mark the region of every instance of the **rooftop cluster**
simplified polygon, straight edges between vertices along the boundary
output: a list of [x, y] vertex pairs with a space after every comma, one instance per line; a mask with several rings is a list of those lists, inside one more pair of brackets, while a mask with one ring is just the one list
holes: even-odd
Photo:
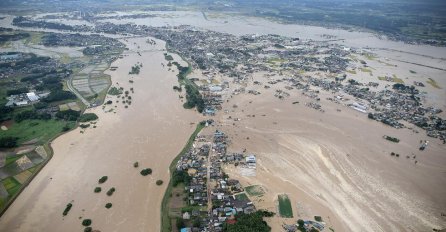
[[[222, 231], [225, 224], [233, 224], [237, 223], [237, 217], [241, 215], [251, 214], [257, 211], [253, 204], [244, 192], [244, 189], [238, 180], [229, 178], [222, 169], [223, 165], [250, 165], [255, 168], [255, 164], [256, 160], [254, 155], [247, 156], [243, 154], [233, 153], [227, 153], [227, 147], [229, 142], [227, 135], [223, 132], [217, 130], [212, 135], [197, 135], [195, 145], [181, 157], [176, 166], [176, 170], [173, 176], [173, 181], [174, 185], [180, 182], [184, 182], [187, 195], [186, 201], [191, 210], [185, 210], [181, 216], [182, 220], [185, 220], [185, 227], [179, 229], [188, 229], [192, 230], [205, 229], [208, 231]], [[208, 210], [199, 210], [193, 206], [205, 206]], [[187, 223], [192, 221], [200, 223]]]

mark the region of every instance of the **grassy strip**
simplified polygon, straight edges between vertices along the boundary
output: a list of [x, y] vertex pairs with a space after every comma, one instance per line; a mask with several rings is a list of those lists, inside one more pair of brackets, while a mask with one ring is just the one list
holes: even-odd
[[293, 216], [292, 208], [290, 199], [289, 198], [286, 194], [283, 194], [278, 196], [279, 206], [279, 212], [281, 216], [281, 217], [288, 218], [292, 218]]
[[442, 89], [441, 88], [435, 80], [431, 78], [428, 78], [428, 81], [425, 81], [433, 87], [438, 89]]
[[[161, 231], [164, 232], [170, 232], [171, 230], [171, 220], [169, 216], [169, 209], [168, 205], [170, 196], [172, 192], [173, 186], [171, 179], [169, 179], [169, 182], [162, 201], [161, 208]], [[205, 127], [205, 123], [199, 123], [187, 142], [183, 148], [180, 152], [171, 163], [169, 167], [170, 176], [171, 178], [176, 168], [176, 165], [181, 156], [189, 150], [192, 146], [198, 133]]]
[[350, 73], [351, 74], [357, 74], [356, 70], [347, 70], [346, 72]]
[[[403, 84], [404, 82], [403, 80], [399, 78], [394, 74], [392, 74], [394, 75], [390, 78], [391, 82], [399, 83]], [[384, 76], [378, 76], [378, 79], [382, 81], [387, 81], [388, 78]]]

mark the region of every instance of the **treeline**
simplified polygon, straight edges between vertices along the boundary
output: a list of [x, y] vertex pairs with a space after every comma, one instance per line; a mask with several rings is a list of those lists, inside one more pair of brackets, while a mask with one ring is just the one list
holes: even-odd
[[47, 102], [47, 103], [66, 100], [72, 99], [76, 99], [76, 95], [71, 92], [62, 90], [55, 90], [57, 91], [52, 91], [48, 96], [42, 99], [43, 102]]
[[185, 108], [192, 108], [196, 107], [198, 112], [202, 113], [205, 107], [204, 101], [201, 94], [199, 92], [197, 87], [192, 84], [186, 83], [185, 87], [186, 89], [186, 103], [184, 104]]
[[87, 47], [83, 52], [88, 55], [95, 54], [99, 52], [104, 53], [109, 53], [117, 48], [123, 48], [126, 46], [115, 38], [111, 38], [96, 34], [86, 35], [80, 34], [78, 33], [74, 34], [52, 33], [46, 33], [42, 38], [42, 42], [41, 43], [45, 46], [61, 46], [78, 47], [82, 47], [86, 46], [86, 44], [90, 45], [92, 44], [97, 45], [92, 47]]
[[7, 136], [8, 137], [4, 137], [0, 138], [0, 148], [12, 148], [17, 146], [18, 137], [17, 139], [17, 137]]
[[82, 115], [81, 115], [79, 119], [79, 122], [84, 122], [93, 121], [98, 119], [98, 116], [94, 113], [86, 113]]
[[183, 183], [187, 186], [188, 185], [189, 185], [192, 178], [187, 172], [183, 171], [181, 171], [175, 170], [172, 175], [172, 183], [173, 187], [176, 187], [178, 184]]
[[4, 106], [0, 106], [0, 122], [8, 120], [12, 118], [11, 113], [14, 109], [11, 107]]
[[0, 115], [7, 114], [13, 111], [13, 108], [11, 107], [9, 107], [1, 105], [0, 108]]
[[80, 112], [69, 109], [70, 110], [61, 111], [57, 112], [55, 116], [59, 119], [61, 119], [69, 121], [77, 121], [80, 116]]
[[104, 46], [88, 47], [87, 47], [82, 51], [84, 55], [102, 55], [111, 53], [115, 48], [115, 46], [114, 46], [102, 45]]
[[184, 107], [190, 109], [196, 107], [198, 112], [202, 113], [205, 107], [204, 101], [201, 94], [198, 90], [197, 86], [191, 81], [186, 78], [187, 74], [191, 71], [191, 67], [185, 67], [181, 66], [178, 62], [172, 62], [178, 69], [179, 70], [179, 74], [177, 74], [177, 75], [179, 82], [184, 84], [186, 89], [186, 103], [184, 103]]
[[392, 142], [397, 143], [399, 143], [400, 140], [398, 138], [389, 136], [384, 136], [385, 139]]
[[36, 87], [36, 89], [40, 91], [44, 90], [55, 91], [59, 91], [63, 90], [63, 85], [61, 82], [65, 76], [66, 75], [61, 75], [60, 73], [58, 74], [54, 74], [44, 75], [46, 76], [42, 79], [37, 79], [33, 80], [33, 83], [39, 83]]
[[74, 30], [74, 27], [64, 24], [50, 22], [40, 21], [35, 21], [22, 16], [18, 16], [13, 19], [12, 23], [14, 26], [25, 27], [34, 27], [51, 29], [62, 30], [70, 30], [70, 31]]
[[13, 34], [6, 34], [0, 35], [0, 44], [7, 43], [5, 42], [11, 41], [15, 41], [23, 39], [30, 37], [30, 34], [28, 33], [17, 33]]
[[[16, 70], [21, 69], [24, 67], [35, 64], [41, 64], [47, 62], [52, 58], [48, 57], [41, 57], [34, 55], [36, 54], [30, 53], [32, 54], [24, 54], [30, 57], [28, 57], [22, 60], [16, 61], [14, 62], [15, 64], [13, 68]], [[7, 62], [3, 63], [0, 63], [0, 68], [10, 68], [11, 66], [11, 64]], [[8, 55], [17, 54], [19, 53], [17, 53], [13, 53], [11, 54]]]
[[[42, 78], [47, 76], [54, 75], [59, 72], [56, 71], [58, 70], [53, 69], [53, 70], [46, 71], [42, 72], [41, 70], [33, 70], [33, 72], [24, 77], [20, 79], [20, 83], [21, 82], [27, 83], [25, 82], [33, 83], [37, 83], [38, 80]], [[64, 71], [66, 71], [65, 69]]]
[[28, 92], [28, 88], [24, 87], [16, 89], [13, 89], [7, 90], [6, 93], [8, 96], [12, 95], [16, 95], [24, 93], [27, 93]]
[[275, 214], [267, 211], [260, 210], [250, 214], [245, 214], [241, 213], [236, 215], [236, 223], [232, 224], [225, 223], [223, 227], [223, 231], [228, 232], [250, 232], [254, 231], [259, 232], [269, 232], [272, 230], [271, 229], [263, 219], [263, 217], [270, 217], [274, 215]]
[[14, 120], [19, 123], [25, 120], [34, 119], [44, 120], [48, 120], [51, 119], [51, 115], [47, 113], [38, 113], [37, 111], [33, 110], [29, 110], [25, 111], [18, 113], [14, 116]]

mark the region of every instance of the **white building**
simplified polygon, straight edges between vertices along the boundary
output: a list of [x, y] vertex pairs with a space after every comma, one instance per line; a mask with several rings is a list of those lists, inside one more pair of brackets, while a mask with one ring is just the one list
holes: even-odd
[[39, 96], [35, 94], [37, 93], [33, 92], [28, 92], [30, 93], [26, 93], [26, 94], [28, 98], [31, 102], [34, 102], [39, 100]]
[[217, 85], [213, 85], [215, 86], [210, 86], [209, 89], [211, 92], [218, 92], [222, 91], [222, 87]]
[[254, 155], [250, 155], [245, 158], [246, 163], [256, 163], [256, 157]]

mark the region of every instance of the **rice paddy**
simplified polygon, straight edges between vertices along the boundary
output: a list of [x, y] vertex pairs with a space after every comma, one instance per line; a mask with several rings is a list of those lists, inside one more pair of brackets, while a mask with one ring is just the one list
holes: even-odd
[[86, 67], [82, 70], [77, 75], [73, 77], [72, 82], [73, 87], [86, 99], [93, 99], [100, 95], [105, 95], [104, 91], [106, 91], [111, 83], [109, 76], [102, 73], [108, 68], [108, 63], [100, 63], [98, 64], [91, 64]]
[[47, 154], [45, 150], [42, 146], [38, 146], [38, 147], [34, 149], [28, 150], [24, 153], [18, 152], [18, 154], [14, 153], [10, 153], [3, 161], [0, 166], [0, 209], [4, 208], [9, 199], [11, 199], [30, 178], [38, 169], [46, 158], [47, 158]]

